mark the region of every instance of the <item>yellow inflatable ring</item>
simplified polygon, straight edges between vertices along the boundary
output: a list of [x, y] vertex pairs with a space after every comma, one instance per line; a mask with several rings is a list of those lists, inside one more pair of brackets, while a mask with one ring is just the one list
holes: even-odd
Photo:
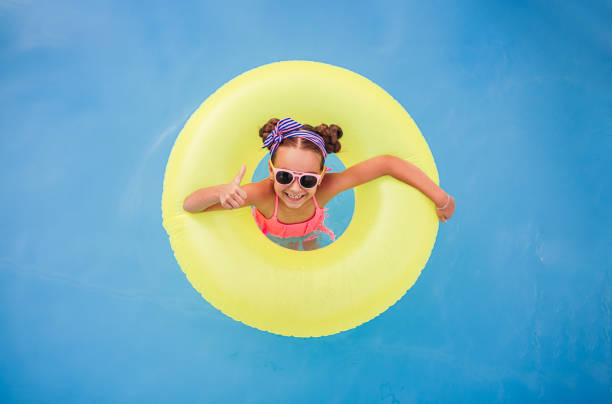
[[264, 236], [255, 223], [249, 208], [192, 214], [181, 209], [184, 198], [198, 188], [230, 182], [243, 164], [247, 165], [246, 178], [250, 178], [257, 164], [268, 151], [262, 148], [258, 130], [269, 118], [290, 116], [299, 122], [338, 124], [343, 128], [342, 149], [337, 155], [347, 167], [377, 155], [391, 154], [415, 164], [438, 184], [438, 172], [426, 142], [414, 122], [398, 102], [371, 81], [346, 69], [321, 63], [302, 61], [289, 61], [265, 65], [244, 73], [222, 86], [194, 112], [176, 139], [165, 172], [162, 200], [163, 223], [178, 263], [195, 289], [212, 305], [234, 319], [250, 326], [280, 335], [302, 337], [329, 335], [353, 328], [375, 317], [399, 300], [414, 283], [428, 260], [436, 238], [438, 221], [433, 202], [417, 190], [389, 176], [383, 177], [355, 188], [355, 214], [345, 233], [329, 246], [313, 251], [295, 251], [276, 245]]

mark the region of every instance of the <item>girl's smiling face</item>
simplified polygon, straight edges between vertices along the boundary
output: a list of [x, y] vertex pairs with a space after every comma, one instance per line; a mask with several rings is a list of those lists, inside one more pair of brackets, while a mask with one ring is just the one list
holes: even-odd
[[[321, 155], [311, 150], [285, 146], [281, 146], [275, 151], [273, 163], [275, 167], [293, 171], [316, 174], [321, 176]], [[276, 193], [286, 206], [292, 208], [299, 208], [316, 193], [318, 186], [307, 189], [300, 186], [299, 181], [295, 180], [290, 185], [283, 185], [274, 180], [274, 175], [270, 166], [269, 169], [270, 177], [274, 183], [274, 189]]]

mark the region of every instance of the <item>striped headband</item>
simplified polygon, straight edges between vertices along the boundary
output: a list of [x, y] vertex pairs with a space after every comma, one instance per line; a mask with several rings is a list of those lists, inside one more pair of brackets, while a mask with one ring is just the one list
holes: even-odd
[[306, 130], [297, 130], [303, 126], [303, 125], [290, 118], [284, 118], [278, 122], [272, 132], [268, 135], [264, 141], [262, 148], [267, 147], [271, 145], [270, 154], [271, 157], [284, 139], [294, 137], [302, 137], [314, 143], [322, 152], [325, 161], [327, 154], [324, 141], [320, 135]]

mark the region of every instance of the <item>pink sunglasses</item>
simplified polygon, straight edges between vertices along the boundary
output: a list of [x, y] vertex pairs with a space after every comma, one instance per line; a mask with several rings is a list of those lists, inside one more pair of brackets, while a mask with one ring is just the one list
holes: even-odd
[[269, 163], [273, 171], [274, 177], [277, 182], [282, 185], [290, 185], [297, 178], [301, 187], [306, 189], [310, 189], [314, 187], [320, 183], [322, 176], [316, 174], [292, 171], [284, 169], [275, 168], [270, 159]]

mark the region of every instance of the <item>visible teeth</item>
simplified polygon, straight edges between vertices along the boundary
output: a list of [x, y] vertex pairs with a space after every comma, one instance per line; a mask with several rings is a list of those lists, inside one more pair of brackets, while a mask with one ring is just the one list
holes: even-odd
[[292, 199], [299, 199], [304, 195], [296, 195], [285, 192], [287, 196], [288, 196]]

